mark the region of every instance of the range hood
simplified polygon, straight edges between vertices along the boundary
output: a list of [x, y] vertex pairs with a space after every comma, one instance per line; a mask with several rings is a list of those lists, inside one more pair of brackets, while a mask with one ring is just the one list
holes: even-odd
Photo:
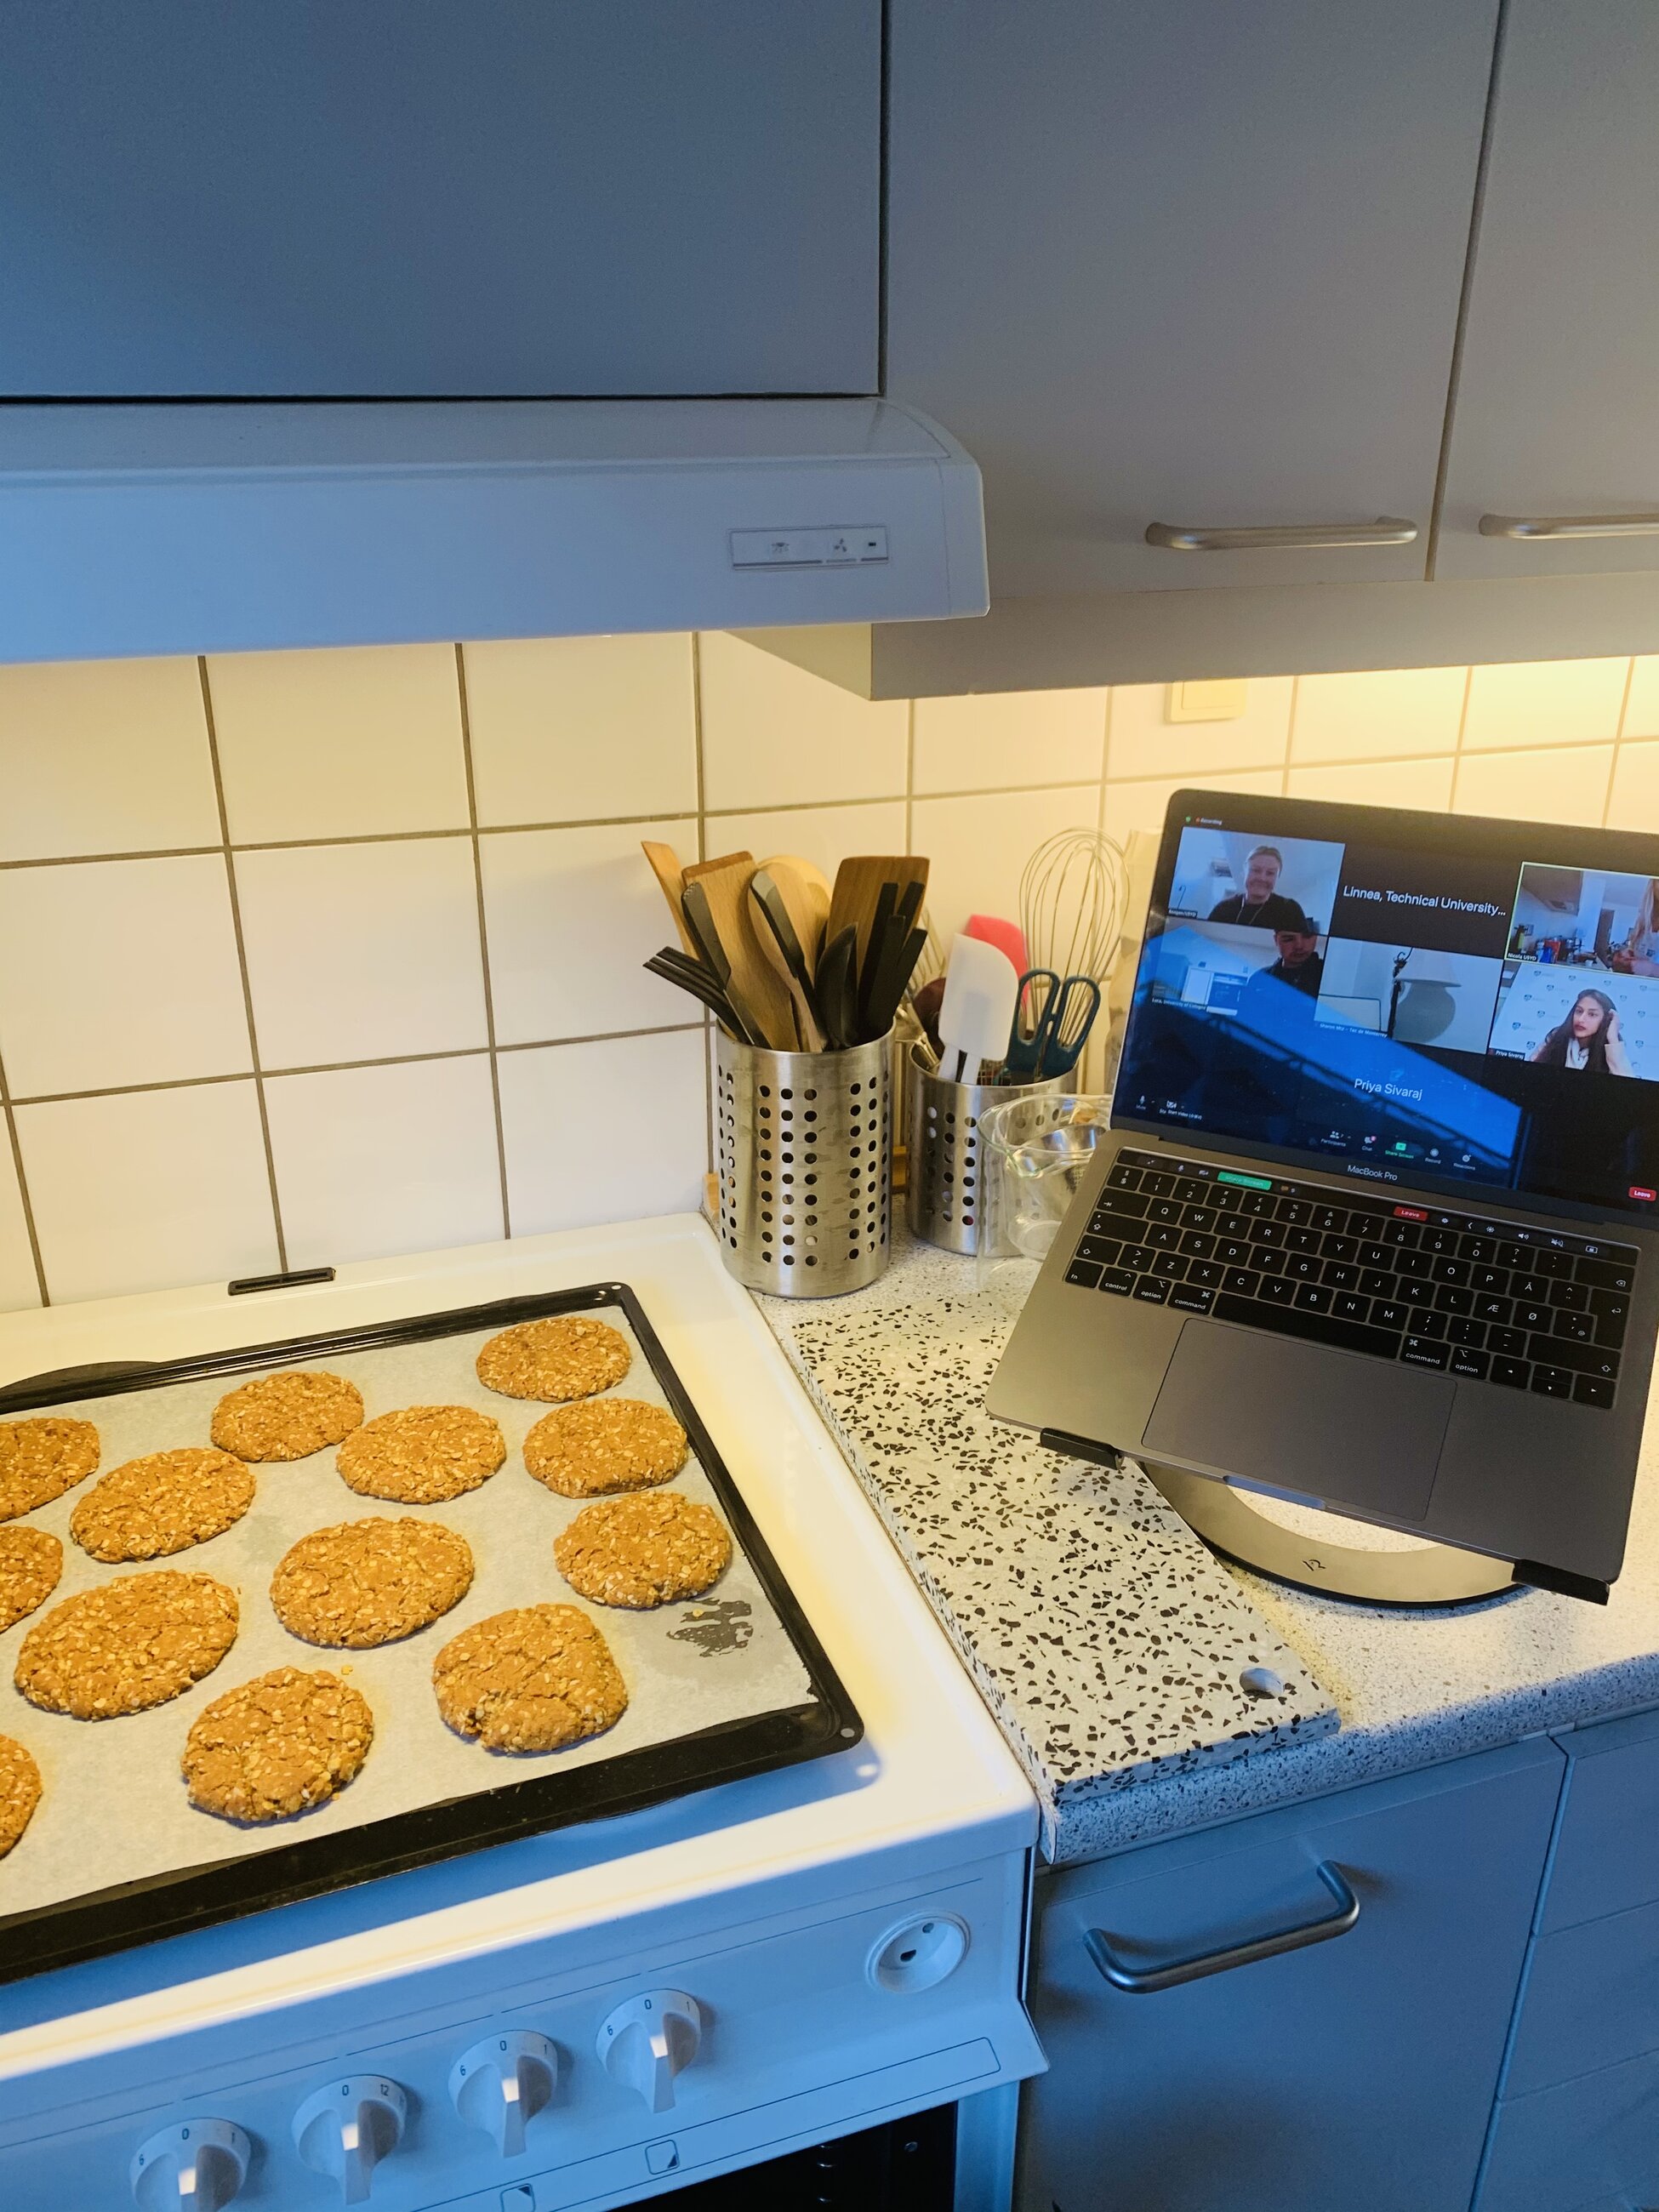
[[562, 634], [898, 622], [983, 614], [988, 603], [980, 476], [975, 463], [944, 430], [908, 410], [878, 398], [222, 403], [12, 403], [0, 405], [0, 661], [17, 661]]

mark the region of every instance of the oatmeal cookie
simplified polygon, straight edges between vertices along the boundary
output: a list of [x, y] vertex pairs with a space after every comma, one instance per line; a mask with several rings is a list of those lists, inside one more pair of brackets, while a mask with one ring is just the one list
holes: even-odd
[[0, 1521], [11, 1519], [52, 1501], [85, 1479], [98, 1465], [100, 1450], [98, 1430], [89, 1421], [51, 1416], [39, 1416], [0, 1423]]
[[295, 1371], [256, 1377], [228, 1393], [215, 1407], [210, 1430], [213, 1443], [247, 1462], [286, 1462], [303, 1458], [342, 1441], [364, 1422], [364, 1400], [355, 1384], [331, 1373]]
[[256, 1480], [248, 1468], [229, 1453], [209, 1448], [191, 1447], [146, 1455], [110, 1470], [77, 1503], [70, 1517], [70, 1532], [75, 1542], [92, 1557], [106, 1563], [133, 1562], [173, 1554], [216, 1536], [241, 1518], [253, 1501]]
[[114, 1580], [61, 1601], [27, 1634], [19, 1650], [14, 1678], [17, 1690], [37, 1706], [82, 1719], [100, 1719], [141, 1711], [177, 1696], [216, 1668], [235, 1639], [240, 1613], [234, 1591], [207, 1574], [161, 1571]]
[[327, 1802], [356, 1777], [367, 1756], [374, 1736], [374, 1717], [366, 1698], [331, 1672], [280, 1668], [232, 1689], [207, 1705], [191, 1725], [180, 1766], [191, 1802], [198, 1810], [249, 1825], [290, 1818]]
[[436, 1522], [406, 1517], [368, 1519], [319, 1530], [296, 1541], [278, 1564], [270, 1583], [270, 1601], [279, 1620], [294, 1635], [313, 1644], [363, 1650], [401, 1639], [443, 1616], [465, 1595], [474, 1576], [471, 1550], [463, 1537]]
[[585, 1316], [546, 1317], [515, 1325], [491, 1338], [480, 1350], [475, 1365], [480, 1382], [496, 1393], [522, 1399], [562, 1401], [586, 1398], [609, 1389], [627, 1375], [632, 1357], [623, 1335], [606, 1323]]
[[3, 1858], [21, 1839], [40, 1801], [42, 1785], [37, 1763], [26, 1747], [14, 1740], [0, 1735], [0, 1858]]
[[60, 1539], [46, 1531], [30, 1528], [0, 1530], [0, 1632], [3, 1632], [36, 1609], [53, 1590], [61, 1577], [64, 1553]]
[[405, 1504], [448, 1501], [479, 1486], [504, 1463], [507, 1445], [498, 1425], [488, 1416], [465, 1406], [416, 1407], [384, 1414], [357, 1429], [341, 1443], [336, 1462], [347, 1486], [363, 1495]]
[[597, 1603], [628, 1608], [647, 1608], [702, 1595], [716, 1583], [731, 1560], [732, 1540], [719, 1516], [706, 1504], [675, 1493], [657, 1492], [605, 1500], [583, 1509], [554, 1542], [554, 1558], [561, 1573], [578, 1595]]
[[432, 1674], [440, 1711], [449, 1727], [495, 1751], [528, 1753], [553, 1751], [603, 1733], [615, 1724], [628, 1705], [628, 1693], [605, 1640], [593, 1623], [574, 1606], [541, 1604], [504, 1612], [477, 1622], [453, 1638], [437, 1655]]
[[549, 1488], [566, 1497], [586, 1498], [653, 1486], [671, 1480], [685, 1465], [689, 1447], [685, 1429], [665, 1408], [641, 1401], [611, 1398], [557, 1408], [538, 1421], [525, 1438], [526, 1468]]

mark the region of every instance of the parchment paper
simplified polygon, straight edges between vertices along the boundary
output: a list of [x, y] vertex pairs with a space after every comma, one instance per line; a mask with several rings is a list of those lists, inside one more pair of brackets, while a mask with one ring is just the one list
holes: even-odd
[[[723, 1723], [799, 1705], [813, 1695], [806, 1670], [736, 1540], [727, 1571], [703, 1598], [642, 1613], [594, 1605], [575, 1596], [554, 1566], [552, 1540], [582, 1505], [551, 1492], [524, 1469], [522, 1439], [549, 1407], [492, 1394], [477, 1380], [473, 1360], [494, 1329], [285, 1364], [343, 1374], [362, 1390], [367, 1418], [415, 1404], [469, 1404], [499, 1423], [508, 1447], [504, 1466], [479, 1488], [447, 1504], [407, 1506], [358, 1495], [338, 1477], [332, 1447], [304, 1461], [256, 1464], [257, 1498], [244, 1519], [216, 1538], [164, 1559], [113, 1569], [90, 1559], [69, 1537], [70, 1511], [101, 1474], [142, 1453], [210, 1443], [209, 1419], [220, 1396], [267, 1368], [41, 1409], [95, 1421], [102, 1440], [99, 1470], [88, 1482], [13, 1524], [50, 1528], [64, 1544], [64, 1578], [43, 1607], [0, 1637], [0, 1731], [27, 1745], [40, 1766], [44, 1796], [22, 1840], [0, 1863], [0, 1917], [167, 1872], [251, 1854], [537, 1776], [567, 1771]], [[15, 1656], [29, 1629], [69, 1595], [149, 1568], [206, 1571], [235, 1589], [241, 1609], [237, 1641], [213, 1672], [179, 1698], [143, 1713], [90, 1723], [39, 1711], [14, 1688]], [[205, 1705], [237, 1685], [281, 1665], [337, 1671], [366, 1697], [374, 1713], [375, 1740], [359, 1777], [327, 1804], [292, 1820], [246, 1828], [191, 1808], [179, 1769], [189, 1725]], [[630, 1692], [628, 1711], [609, 1733], [559, 1753], [495, 1754], [452, 1732], [440, 1717], [429, 1677], [436, 1651], [468, 1625], [507, 1607], [544, 1601], [575, 1603], [601, 1627]], [[270, 1575], [291, 1543], [313, 1529], [369, 1516], [441, 1521], [472, 1547], [476, 1575], [467, 1595], [442, 1619], [403, 1642], [362, 1652], [311, 1646], [283, 1629], [268, 1602]], [[611, 1395], [667, 1403], [643, 1351], [619, 1307], [592, 1310], [628, 1339], [634, 1363]], [[727, 1518], [695, 1454], [669, 1487], [708, 1504]]]

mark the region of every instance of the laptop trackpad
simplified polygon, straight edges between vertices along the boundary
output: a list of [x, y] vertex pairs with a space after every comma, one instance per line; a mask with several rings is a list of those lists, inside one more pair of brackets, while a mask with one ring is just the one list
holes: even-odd
[[1223, 1324], [1188, 1322], [1182, 1334], [1142, 1439], [1146, 1452], [1407, 1522], [1424, 1517], [1455, 1392], [1451, 1379]]

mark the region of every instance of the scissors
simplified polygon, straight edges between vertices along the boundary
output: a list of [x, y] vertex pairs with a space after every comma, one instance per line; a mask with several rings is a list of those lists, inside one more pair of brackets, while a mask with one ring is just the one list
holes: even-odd
[[1000, 1081], [1043, 1081], [1070, 1073], [1078, 1060], [1099, 1009], [1102, 994], [1097, 981], [1077, 973], [1060, 979], [1052, 969], [1030, 969], [1021, 979], [1017, 1012]]

